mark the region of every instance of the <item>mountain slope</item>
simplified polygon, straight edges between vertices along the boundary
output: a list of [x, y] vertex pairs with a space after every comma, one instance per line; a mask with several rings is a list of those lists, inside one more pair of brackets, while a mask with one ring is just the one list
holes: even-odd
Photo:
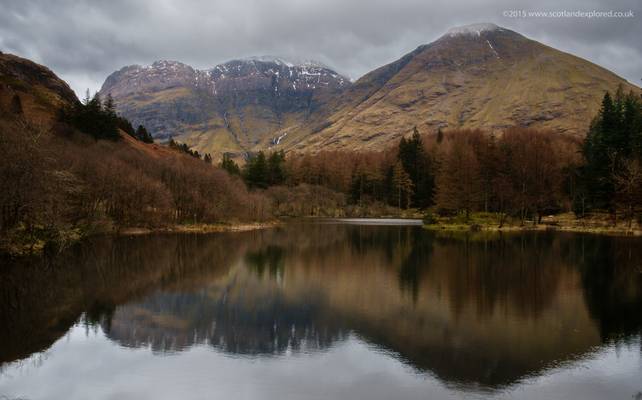
[[268, 200], [261, 195], [249, 193], [242, 180], [202, 160], [170, 147], [136, 140], [118, 127], [129, 130], [125, 121], [114, 118], [107, 106], [93, 99], [86, 105], [81, 104], [67, 84], [45, 67], [12, 55], [0, 54], [0, 211], [0, 253], [20, 254], [42, 250], [47, 245], [65, 245], [94, 232], [109, 232], [117, 229], [142, 226], [156, 228], [189, 222], [208, 223], [255, 221], [269, 216]]
[[572, 135], [583, 135], [597, 110], [605, 90], [615, 91], [620, 84], [626, 91], [639, 89], [611, 72], [587, 61], [536, 42], [517, 33], [491, 24], [478, 24], [452, 29], [434, 43], [421, 46], [397, 61], [368, 73], [353, 84], [333, 105], [335, 113], [314, 125], [300, 126], [301, 140], [288, 148], [309, 151], [324, 148], [377, 148], [396, 140], [416, 126], [423, 132], [431, 132], [441, 128], [480, 128], [494, 131], [515, 125], [550, 129]]
[[14, 103], [19, 103], [22, 112], [28, 120], [47, 122], [56, 117], [57, 110], [62, 106], [70, 104], [77, 100], [75, 94], [68, 85], [47, 68], [31, 61], [14, 55], [0, 52], [0, 111], [7, 117], [16, 112], [12, 108], [18, 107]]
[[220, 156], [222, 152], [241, 153], [263, 149], [314, 151], [325, 149], [369, 149], [386, 147], [417, 127], [422, 132], [434, 132], [439, 129], [470, 128], [498, 131], [510, 126], [524, 126], [549, 129], [568, 135], [583, 136], [599, 107], [604, 91], [614, 91], [621, 85], [625, 91], [639, 89], [606, 69], [578, 57], [560, 51], [493, 24], [477, 24], [452, 29], [434, 42], [421, 46], [394, 62], [372, 71], [353, 83], [327, 67], [313, 63], [292, 63], [276, 58], [255, 58], [231, 61], [203, 72], [177, 62], [157, 62], [147, 67], [129, 66], [111, 75], [103, 85], [102, 94], [112, 93], [122, 114], [136, 123], [144, 123], [156, 137], [166, 138], [171, 135], [199, 150]]
[[322, 107], [328, 99], [350, 85], [349, 80], [322, 64], [313, 62], [292, 63], [279, 58], [260, 57], [227, 62], [208, 70], [198, 70], [182, 63], [171, 61], [158, 61], [147, 67], [135, 66], [126, 67], [110, 75], [101, 88], [101, 95], [111, 94], [115, 99], [119, 112], [136, 124], [143, 123], [156, 138], [174, 137], [189, 144], [199, 151], [217, 154], [224, 152], [240, 153], [276, 144], [284, 138], [284, 130], [290, 126], [303, 124], [308, 117]]

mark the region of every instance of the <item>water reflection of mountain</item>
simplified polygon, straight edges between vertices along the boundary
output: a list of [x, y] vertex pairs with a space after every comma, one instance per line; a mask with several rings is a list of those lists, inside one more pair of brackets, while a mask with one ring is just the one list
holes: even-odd
[[276, 292], [261, 292], [260, 286], [253, 286], [252, 303], [244, 301], [235, 292], [236, 288], [214, 286], [192, 294], [157, 294], [140, 303], [117, 308], [109, 326], [103, 321], [103, 329], [108, 337], [125, 346], [135, 347], [148, 346], [158, 352], [171, 352], [183, 350], [195, 344], [209, 344], [225, 352], [242, 355], [277, 355], [285, 352], [312, 351], [328, 348], [336, 341], [344, 339], [345, 333], [324, 314], [324, 308], [314, 296], [297, 303], [290, 303]]
[[[327, 348], [351, 332], [384, 349], [392, 351], [418, 370], [430, 372], [447, 383], [501, 387], [562, 362], [585, 356], [606, 341], [619, 340], [640, 334], [642, 323], [642, 250], [638, 239], [543, 233], [507, 235], [502, 237], [466, 236], [456, 237], [436, 236], [419, 228], [301, 224], [268, 231], [184, 239], [196, 242], [184, 245], [181, 238], [172, 238], [176, 243], [160, 243], [165, 250], [148, 265], [139, 258], [123, 256], [107, 262], [101, 270], [119, 269], [94, 282], [105, 282], [92, 301], [79, 301], [78, 309], [91, 309], [86, 304], [94, 304], [91, 320], [99, 321], [107, 336], [123, 346], [149, 346], [156, 351], [180, 351], [196, 344], [208, 344], [228, 353], [260, 356]], [[110, 253], [132, 254], [141, 246], [157, 250], [159, 243], [143, 243], [159, 239], [148, 238], [133, 246], [112, 245]], [[106, 290], [111, 278], [112, 292]]]

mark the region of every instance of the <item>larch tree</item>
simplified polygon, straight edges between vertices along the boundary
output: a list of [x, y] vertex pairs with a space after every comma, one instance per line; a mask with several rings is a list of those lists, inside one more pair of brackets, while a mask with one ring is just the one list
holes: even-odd
[[463, 135], [454, 138], [449, 149], [443, 158], [440, 170], [437, 176], [437, 189], [436, 202], [439, 209], [458, 212], [464, 212], [467, 222], [472, 211], [476, 210], [483, 201], [483, 189], [481, 183], [480, 166], [472, 146], [467, 141]]
[[410, 204], [413, 193], [413, 184], [409, 174], [405, 170], [401, 161], [398, 161], [393, 168], [393, 174], [392, 179], [394, 190], [396, 195], [397, 203], [398, 208], [402, 209], [402, 201], [405, 200], [405, 207], [408, 208]]

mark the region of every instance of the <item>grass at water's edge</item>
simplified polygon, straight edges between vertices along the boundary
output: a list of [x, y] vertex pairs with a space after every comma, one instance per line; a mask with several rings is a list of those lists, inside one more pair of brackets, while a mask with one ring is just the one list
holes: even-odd
[[0, 239], [0, 255], [21, 256], [40, 254], [47, 249], [59, 251], [68, 247], [88, 237], [100, 235], [140, 235], [158, 233], [203, 233], [226, 232], [237, 232], [271, 228], [282, 224], [277, 220], [263, 222], [238, 222], [202, 224], [175, 224], [156, 227], [116, 227], [110, 224], [97, 224], [90, 226], [51, 230], [38, 227], [27, 230], [21, 227], [5, 234]]
[[139, 228], [135, 227], [123, 228], [114, 233], [121, 235], [141, 235], [155, 233], [203, 233], [226, 232], [238, 232], [271, 228], [280, 225], [281, 221], [268, 221], [270, 222], [238, 223], [188, 224], [179, 224], [156, 228]]
[[[103, 235], [141, 235], [157, 233], [195, 233], [238, 232], [270, 228], [284, 224], [283, 218], [264, 222], [237, 222], [201, 224], [175, 224], [156, 227], [117, 227], [107, 223], [88, 226], [54, 230], [39, 228], [28, 230], [21, 227], [0, 237], [0, 254], [19, 256], [41, 253], [49, 248], [59, 251], [90, 236]], [[541, 224], [533, 224], [531, 220], [523, 223], [508, 217], [500, 227], [500, 215], [493, 213], [472, 213], [467, 220], [462, 215], [451, 217], [431, 216], [429, 223], [424, 222], [423, 229], [446, 233], [481, 232], [511, 232], [552, 230], [618, 236], [642, 236], [642, 224], [635, 222], [629, 227], [628, 221], [620, 221], [615, 224], [607, 214], [597, 214], [578, 219], [571, 213], [544, 217]], [[418, 217], [418, 212], [404, 216]]]
[[617, 236], [642, 236], [642, 227], [638, 222], [634, 222], [629, 226], [629, 221], [619, 221], [614, 224], [611, 218], [605, 214], [597, 214], [578, 219], [573, 213], [568, 213], [544, 217], [541, 223], [535, 224], [531, 221], [526, 221], [522, 224], [519, 220], [507, 219], [501, 225], [499, 215], [491, 213], [472, 213], [467, 222], [463, 216], [449, 217], [431, 217], [430, 223], [424, 223], [423, 228], [428, 230], [452, 232], [482, 231], [491, 232], [549, 231], [557, 231], [587, 233]]

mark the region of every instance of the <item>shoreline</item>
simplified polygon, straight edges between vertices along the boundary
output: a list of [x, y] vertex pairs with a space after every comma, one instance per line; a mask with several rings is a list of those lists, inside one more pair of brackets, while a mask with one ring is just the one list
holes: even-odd
[[429, 224], [424, 221], [423, 228], [427, 230], [461, 232], [467, 231], [476, 232], [480, 231], [497, 232], [549, 231], [583, 233], [609, 236], [632, 237], [642, 236], [642, 225], [639, 221], [619, 220], [615, 221], [610, 214], [603, 212], [595, 212], [580, 218], [576, 217], [574, 213], [569, 212], [552, 215], [543, 216], [537, 225], [532, 219], [523, 221], [510, 217], [503, 216], [503, 226], [500, 227], [501, 215], [490, 212], [476, 212], [470, 214], [468, 220], [464, 219], [462, 215], [446, 217], [431, 215]]
[[143, 235], [159, 233], [192, 233], [201, 234], [223, 232], [241, 232], [271, 228], [282, 225], [282, 221], [272, 221], [270, 222], [241, 223], [187, 224], [180, 224], [156, 228], [134, 227], [129, 227], [120, 229], [113, 232], [105, 232], [105, 234], [113, 234], [119, 236], [128, 236]]
[[242, 223], [187, 224], [179, 224], [161, 227], [150, 228], [146, 227], [104, 228], [95, 228], [84, 231], [78, 228], [58, 232], [58, 238], [54, 240], [38, 239], [26, 241], [16, 240], [5, 242], [0, 248], [0, 256], [18, 257], [42, 254], [47, 246], [53, 245], [59, 251], [89, 238], [97, 236], [133, 236], [163, 233], [180, 233], [203, 234], [221, 232], [242, 232], [272, 228], [282, 225], [282, 221], [276, 220], [268, 222]]
[[423, 224], [422, 228], [430, 231], [453, 232], [525, 232], [532, 231], [545, 232], [543, 231], [558, 232], [587, 233], [588, 234], [609, 236], [630, 237], [638, 237], [642, 236], [642, 229], [636, 228], [612, 227], [607, 227], [564, 225], [550, 225], [546, 224], [530, 225], [505, 225], [501, 227], [497, 225], [486, 225], [446, 223], [444, 224]]
[[[436, 232], [483, 232], [512, 233], [534, 231], [568, 232], [621, 237], [642, 237], [642, 226], [635, 222], [630, 229], [626, 222], [615, 225], [609, 224], [603, 219], [592, 217], [580, 219], [566, 215], [544, 217], [543, 223], [535, 225], [530, 222], [520, 225], [508, 221], [501, 228], [498, 222], [486, 215], [473, 215], [468, 223], [452, 218], [439, 218], [432, 224], [421, 223], [416, 219], [407, 219], [420, 223], [410, 225], [419, 226], [423, 229]], [[42, 253], [46, 246], [53, 245], [61, 249], [66, 248], [87, 238], [103, 235], [126, 236], [134, 236], [164, 233], [202, 234], [226, 232], [244, 232], [278, 227], [288, 223], [288, 218], [265, 222], [229, 223], [177, 224], [154, 228], [144, 227], [132, 227], [104, 229], [91, 229], [84, 232], [77, 228], [59, 233], [62, 240], [56, 241], [37, 240], [33, 242], [13, 242], [0, 249], [0, 255], [18, 256], [35, 255]], [[377, 220], [387, 221], [389, 217], [369, 218], [345, 218], [346, 223], [356, 223], [360, 220], [366, 220], [371, 224], [377, 224]], [[342, 218], [304, 217], [308, 220], [342, 220]], [[397, 220], [404, 220], [407, 218], [393, 218]]]

